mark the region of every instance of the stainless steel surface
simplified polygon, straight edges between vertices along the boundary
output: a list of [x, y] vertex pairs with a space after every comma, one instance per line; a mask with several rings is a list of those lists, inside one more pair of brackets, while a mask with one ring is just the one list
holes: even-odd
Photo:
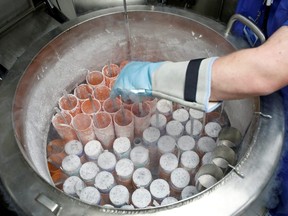
[[16, 23], [11, 29], [7, 30], [0, 35], [0, 63], [9, 70], [20, 56], [25, 52], [32, 43], [40, 38], [61, 24], [48, 15], [43, 9], [39, 9], [34, 11], [29, 14], [23, 19]]
[[0, 3], [0, 33], [10, 27], [29, 13], [34, 10], [34, 6], [32, 0], [16, 0], [12, 1], [8, 0], [1, 0]]
[[[186, 11], [170, 8], [144, 7], [128, 7], [131, 36], [131, 46], [128, 46], [124, 20], [123, 7], [98, 11], [65, 24], [54, 30], [34, 43], [12, 68], [0, 90], [1, 105], [0, 114], [1, 121], [0, 154], [0, 173], [3, 183], [17, 204], [29, 215], [55, 215], [48, 207], [34, 199], [41, 194], [61, 207], [57, 215], [89, 215], [97, 213], [97, 215], [111, 215], [117, 212], [124, 214], [136, 214], [133, 210], [105, 209], [88, 205], [66, 195], [52, 185], [46, 163], [46, 148], [48, 132], [52, 115], [58, 100], [64, 89], [70, 91], [76, 84], [84, 80], [86, 69], [90, 69], [103, 66], [107, 59], [116, 62], [128, 58], [142, 60], [170, 60], [177, 61], [209, 56], [226, 54], [246, 45], [243, 41], [237, 40], [230, 35], [224, 37], [225, 27], [214, 21]], [[204, 191], [195, 197], [181, 201], [170, 206], [139, 210], [137, 214], [142, 215], [148, 213], [159, 215], [169, 215], [193, 213], [197, 215], [240, 215], [253, 203], [269, 180], [277, 164], [282, 146], [284, 125], [284, 118], [281, 98], [277, 93], [266, 97], [241, 100], [229, 101], [225, 102], [225, 110], [232, 125], [238, 128], [245, 136], [238, 155], [240, 159], [235, 168], [245, 175], [244, 179], [232, 171], [228, 174], [212, 188]], [[254, 112], [260, 112], [274, 116], [271, 119], [264, 118]], [[30, 192], [23, 194], [23, 189]]]
[[227, 25], [227, 28], [225, 33], [227, 36], [230, 32], [233, 25], [236, 20], [237, 22], [237, 20], [241, 22], [245, 25], [249, 27], [258, 37], [262, 44], [266, 41], [266, 38], [264, 34], [261, 30], [260, 28], [247, 18], [240, 14], [234, 14], [230, 19]]
[[[123, 6], [123, 0], [73, 0], [74, 5], [77, 15], [82, 15], [96, 10], [105, 9], [110, 7]], [[126, 0], [127, 5], [143, 5], [147, 4], [147, 0]]]

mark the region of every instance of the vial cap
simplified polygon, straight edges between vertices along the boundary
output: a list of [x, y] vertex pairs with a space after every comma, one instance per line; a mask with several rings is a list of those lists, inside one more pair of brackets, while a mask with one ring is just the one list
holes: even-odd
[[64, 149], [66, 154], [68, 155], [75, 154], [79, 156], [81, 156], [83, 152], [83, 146], [81, 142], [77, 140], [72, 140], [68, 142], [65, 145]]
[[87, 157], [91, 160], [97, 160], [97, 159], [102, 152], [103, 152], [103, 148], [100, 142], [96, 140], [92, 140], [88, 142], [84, 147], [84, 151]]
[[161, 200], [170, 195], [170, 188], [168, 182], [163, 179], [154, 179], [150, 185], [150, 192], [153, 198], [155, 198], [157, 200]]
[[81, 201], [82, 199], [82, 201], [92, 205], [97, 205], [99, 204], [101, 200], [101, 196], [99, 191], [94, 187], [89, 186], [85, 188], [81, 191], [79, 199], [80, 198]]
[[102, 154], [100, 154], [97, 160], [98, 165], [102, 170], [111, 171], [115, 169], [116, 161], [116, 156], [112, 153], [108, 151], [104, 151]]
[[189, 185], [190, 179], [190, 175], [187, 170], [186, 170], [183, 168], [176, 168], [176, 169], [172, 171], [171, 176], [171, 183], [175, 188], [176, 189], [180, 189], [180, 190], [184, 188]]
[[79, 174], [80, 172], [80, 177], [85, 181], [89, 181], [95, 178], [96, 176], [100, 171], [100, 170], [96, 163], [94, 162], [87, 162], [83, 164], [80, 169]]
[[152, 175], [150, 170], [144, 167], [143, 167], [135, 170], [132, 177], [134, 185], [139, 188], [142, 187], [146, 188], [147, 187], [149, 186], [152, 181]]
[[168, 135], [163, 135], [165, 136], [160, 137], [157, 144], [158, 145], [158, 149], [161, 154], [168, 153], [170, 153], [174, 151], [176, 147], [176, 140], [172, 137]]
[[117, 185], [113, 187], [109, 193], [109, 197], [112, 204], [119, 207], [124, 205], [129, 204], [129, 197], [130, 195], [128, 190], [125, 186], [121, 185]]
[[109, 192], [114, 185], [115, 185], [115, 181], [114, 177], [110, 172], [106, 171], [102, 171], [98, 173], [95, 178], [95, 187], [101, 192], [105, 193]]

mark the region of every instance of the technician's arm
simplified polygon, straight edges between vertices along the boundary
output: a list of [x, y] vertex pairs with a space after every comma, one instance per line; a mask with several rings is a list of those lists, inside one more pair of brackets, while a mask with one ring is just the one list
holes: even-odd
[[253, 96], [266, 95], [278, 90], [288, 84], [288, 26], [284, 26], [279, 29], [262, 45], [257, 48], [241, 50], [217, 59], [212, 66], [212, 77], [210, 101], [215, 101], [231, 99], [238, 99]]

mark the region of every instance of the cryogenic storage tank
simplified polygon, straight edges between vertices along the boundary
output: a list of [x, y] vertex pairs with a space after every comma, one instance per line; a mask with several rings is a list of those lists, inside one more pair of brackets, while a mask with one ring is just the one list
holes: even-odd
[[17, 205], [28, 215], [91, 215], [96, 213], [100, 215], [125, 214], [138, 214], [170, 215], [191, 213], [205, 215], [240, 215], [244, 213], [260, 194], [272, 176], [280, 156], [283, 140], [284, 121], [281, 98], [277, 93], [261, 98], [256, 97], [242, 100], [225, 101], [224, 109], [231, 126], [237, 128], [243, 136], [242, 141], [237, 150], [237, 162], [227, 174], [212, 186], [189, 198], [164, 206], [153, 206], [143, 209], [135, 209], [107, 208], [97, 205], [90, 205], [64, 193], [54, 185], [47, 164], [47, 142], [51, 131], [51, 120], [60, 97], [66, 92], [71, 92], [74, 88], [85, 80], [87, 70], [91, 71], [95, 68], [102, 68], [108, 61], [119, 63], [124, 60], [160, 61], [162, 60], [179, 61], [197, 58], [224, 55], [246, 46], [245, 42], [238, 38], [225, 34], [225, 27], [214, 21], [186, 11], [166, 7], [130, 6], [128, 10], [128, 25], [122, 7], [103, 10], [83, 16], [56, 29], [37, 41], [16, 63], [2, 85], [0, 93], [1, 105], [0, 174], [5, 187]]

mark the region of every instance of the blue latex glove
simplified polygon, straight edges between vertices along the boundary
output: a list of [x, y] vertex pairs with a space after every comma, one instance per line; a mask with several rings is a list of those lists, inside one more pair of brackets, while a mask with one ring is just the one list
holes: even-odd
[[[155, 62], [157, 63], [147, 62], [134, 61], [129, 63], [122, 69], [122, 70], [117, 79], [111, 92], [111, 97], [115, 97], [119, 95], [125, 97], [130, 94], [128, 93], [133, 93], [137, 94], [139, 89], [143, 96], [152, 96], [152, 82], [151, 78], [153, 74], [163, 63], [164, 62]], [[132, 91], [135, 90], [137, 91]]]

